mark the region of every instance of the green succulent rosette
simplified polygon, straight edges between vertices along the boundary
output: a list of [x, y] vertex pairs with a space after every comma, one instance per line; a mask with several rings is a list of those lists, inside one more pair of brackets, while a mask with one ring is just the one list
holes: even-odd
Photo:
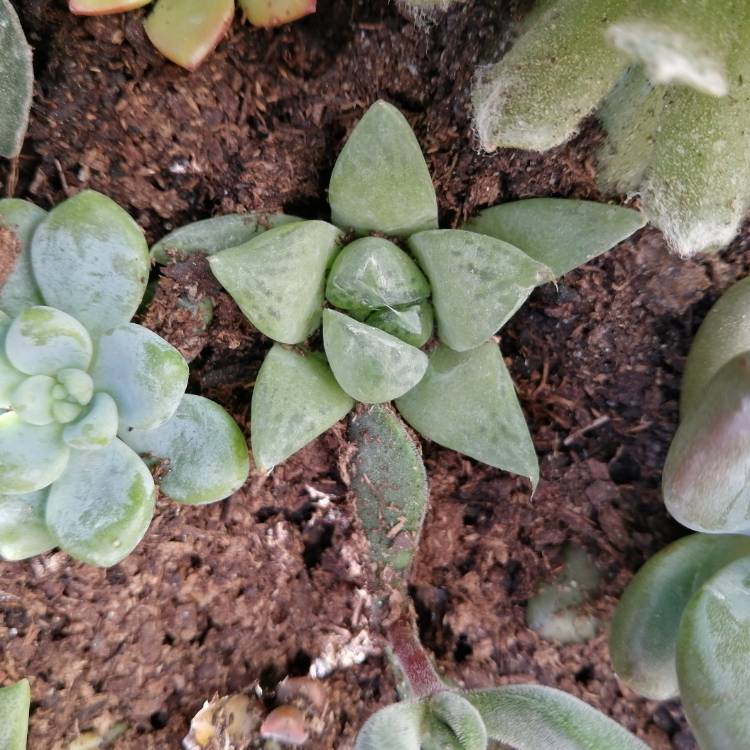
[[154, 513], [155, 483], [148, 464], [162, 464], [160, 484], [164, 493], [180, 503], [209, 503], [228, 496], [242, 485], [249, 471], [247, 447], [239, 427], [221, 407], [205, 398], [185, 394], [189, 368], [181, 353], [155, 333], [131, 321], [144, 296], [149, 272], [149, 253], [142, 232], [128, 214], [103, 195], [88, 190], [70, 198], [48, 213], [23, 200], [0, 200], [0, 223], [16, 262], [0, 293], [0, 556], [15, 561], [58, 547], [80, 561], [102, 566], [115, 565], [134, 549], [146, 532]]

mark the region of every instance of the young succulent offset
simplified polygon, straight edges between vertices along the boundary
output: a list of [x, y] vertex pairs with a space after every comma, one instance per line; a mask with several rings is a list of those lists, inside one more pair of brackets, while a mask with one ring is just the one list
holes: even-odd
[[750, 115], [750, 62], [746, 53], [750, 38], [750, 6], [743, 0], [549, 0], [531, 11], [514, 46], [498, 64], [480, 73], [474, 92], [477, 130], [484, 148], [512, 147], [542, 151], [563, 143], [576, 134], [583, 118], [596, 112], [609, 135], [597, 153], [601, 180], [606, 187], [640, 194], [643, 210], [679, 253], [687, 255], [723, 246], [732, 240], [750, 204], [750, 132], [744, 125]]
[[0, 289], [0, 438], [0, 556], [17, 561], [58, 546], [78, 560], [106, 567], [123, 559], [144, 536], [154, 512], [155, 483], [144, 458], [163, 465], [159, 481], [162, 492], [178, 502], [200, 505], [227, 497], [245, 481], [249, 468], [247, 448], [239, 427], [220, 406], [200, 396], [185, 395], [189, 366], [175, 348], [146, 328], [130, 322], [144, 297], [149, 269], [148, 249], [140, 229], [121, 208], [104, 196], [88, 190], [67, 200], [48, 214], [27, 201], [0, 200], [0, 246], [17, 263]]
[[[165, 57], [189, 70], [195, 70], [215, 48], [230, 28], [235, 14], [235, 0], [156, 0], [153, 10], [144, 23], [146, 34], [154, 45]], [[254, 26], [271, 27], [291, 22], [316, 11], [316, 0], [237, 0], [244, 17]], [[148, 5], [153, 0], [68, 0], [71, 12], [78, 15], [102, 15], [124, 12]]]

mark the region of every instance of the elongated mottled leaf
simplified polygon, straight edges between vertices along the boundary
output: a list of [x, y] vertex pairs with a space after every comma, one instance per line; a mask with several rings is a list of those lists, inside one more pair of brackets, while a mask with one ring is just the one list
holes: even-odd
[[207, 3], [203, 0], [157, 0], [153, 10], [144, 23], [144, 29], [152, 44], [168, 59], [189, 70], [195, 70], [220, 42], [230, 27], [234, 16], [234, 0], [213, 0]]
[[259, 471], [268, 471], [324, 432], [345, 416], [354, 405], [353, 400], [338, 385], [329, 367], [319, 355], [298, 353], [275, 344], [267, 355], [258, 374], [253, 392], [251, 410], [251, 438], [254, 461]]
[[266, 230], [282, 224], [300, 221], [295, 217], [282, 214], [248, 213], [222, 215], [191, 223], [176, 229], [164, 237], [151, 248], [150, 255], [157, 263], [164, 264], [182, 260], [194, 254], [199, 253], [209, 256], [221, 251], [244, 244]]
[[255, 26], [266, 27], [273, 27], [292, 22], [316, 11], [316, 0], [239, 0], [239, 4], [248, 20]]
[[354, 457], [351, 488], [354, 495], [358, 516], [370, 546], [370, 555], [379, 563], [400, 571], [408, 568], [418, 544], [429, 496], [426, 473], [421, 457], [421, 452], [396, 414], [386, 405], [374, 405], [352, 416], [349, 428], [349, 436], [356, 449]]
[[[67, 425], [63, 431], [62, 438], [68, 446], [80, 450], [96, 450], [107, 446], [113, 441], [117, 433], [119, 424], [119, 417], [116, 402], [107, 392], [96, 393], [87, 408], [78, 419]], [[131, 434], [126, 431], [125, 435]]]
[[137, 310], [146, 288], [149, 270], [148, 250], [142, 231], [126, 212], [110, 199], [93, 191], [84, 191], [58, 205], [39, 224], [32, 238], [31, 255], [34, 275], [46, 304], [68, 313], [80, 321], [94, 337], [131, 319]]
[[129, 11], [146, 5], [152, 0], [69, 0], [69, 8], [72, 13], [79, 15], [105, 15]]
[[750, 276], [732, 285], [712, 307], [694, 337], [684, 368], [681, 386], [680, 409], [682, 419], [686, 417], [692, 409], [703, 401], [707, 385], [723, 365], [738, 355], [750, 350], [750, 327], [747, 323], [750, 318]]
[[556, 276], [560, 276], [596, 257], [629, 236], [644, 225], [644, 220], [640, 213], [631, 209], [582, 200], [547, 198], [538, 198], [511, 202], [486, 209], [464, 226], [469, 230], [493, 237], [515, 246], [537, 261], [547, 266]]
[[390, 401], [406, 393], [420, 381], [427, 368], [427, 356], [418, 349], [393, 336], [333, 310], [328, 309], [323, 312], [323, 336], [326, 355], [338, 383], [352, 398], [364, 403], [376, 403]]
[[329, 275], [326, 290], [326, 297], [331, 304], [346, 310], [374, 309], [410, 304], [429, 297], [430, 289], [428, 282], [414, 261], [394, 243], [378, 237], [365, 237], [350, 243], [339, 254], [334, 262]]
[[171, 417], [177, 409], [187, 386], [189, 371], [188, 366], [181, 354], [172, 346], [153, 332], [139, 325], [130, 323], [113, 329], [100, 339], [91, 371], [96, 390], [101, 390], [110, 394], [117, 404], [119, 416], [119, 432], [124, 433], [131, 429], [153, 429]]
[[421, 750], [421, 728], [427, 708], [424, 704], [416, 702], [400, 702], [386, 707], [373, 714], [365, 723], [359, 733], [356, 741], [355, 750], [408, 750]]
[[490, 342], [468, 352], [458, 353], [444, 346], [438, 347], [430, 356], [427, 372], [419, 384], [395, 403], [408, 423], [424, 437], [490, 465], [528, 477], [535, 487], [539, 477], [538, 463], [529, 431], [510, 377], [498, 347]]
[[437, 227], [437, 202], [431, 178], [417, 139], [405, 118], [395, 107], [383, 101], [377, 101], [368, 110], [352, 132], [337, 160], [330, 180], [329, 195], [333, 221], [336, 225], [353, 229], [360, 234], [377, 231], [396, 236], [406, 237], [418, 231]]
[[66, 470], [50, 489], [46, 509], [46, 522], [58, 545], [71, 556], [83, 562], [104, 567], [112, 566], [128, 555], [142, 539], [153, 516], [155, 497], [154, 483], [148, 468], [135, 452], [116, 438], [104, 449], [89, 451], [72, 451]]
[[366, 318], [365, 322], [398, 338], [415, 347], [421, 347], [431, 338], [433, 330], [433, 308], [429, 301], [425, 300], [414, 305], [397, 308], [384, 308], [374, 312]]
[[750, 408], [750, 352], [737, 356], [721, 368], [704, 390], [701, 401], [690, 410], [681, 423], [670, 447], [663, 472], [663, 495], [666, 506], [671, 515], [688, 528], [715, 533], [737, 533], [750, 531], [750, 425], [746, 416]]
[[223, 408], [209, 399], [194, 395], [184, 395], [175, 415], [158, 427], [149, 431], [135, 430], [123, 434], [123, 440], [139, 454], [168, 462], [165, 473], [159, 479], [160, 489], [172, 499], [180, 503], [201, 504], [213, 502], [227, 497], [240, 488], [248, 476], [249, 464], [247, 444], [237, 424]]
[[[438, 720], [449, 730], [457, 750], [486, 750], [488, 738], [486, 729], [482, 718], [476, 708], [464, 697], [456, 693], [447, 690], [438, 693], [430, 698], [428, 704], [428, 709], [433, 720]], [[439, 747], [446, 747], [443, 743]]]
[[527, 298], [536, 285], [553, 279], [551, 270], [516, 247], [500, 240], [474, 232], [459, 230], [435, 230], [414, 235], [409, 240], [409, 245], [430, 281], [439, 337], [448, 346], [457, 351], [465, 351], [477, 347], [500, 329]]
[[649, 750], [646, 745], [609, 718], [585, 703], [559, 690], [535, 685], [514, 685], [491, 689], [466, 692], [465, 696], [476, 708], [484, 721], [489, 738], [519, 750], [638, 750]]
[[209, 258], [211, 269], [218, 280], [237, 303], [250, 322], [268, 337], [282, 343], [292, 344], [301, 343], [319, 326], [324, 296], [325, 274], [338, 251], [341, 234], [335, 227], [323, 221], [300, 221], [276, 227], [242, 245], [217, 253]]
[[55, 424], [37, 426], [25, 423], [13, 412], [0, 413], [0, 486], [3, 494], [20, 494], [32, 492], [43, 488], [55, 481], [63, 472], [68, 462], [69, 450], [61, 438], [62, 426]]
[[476, 125], [482, 147], [487, 150], [510, 147], [542, 151], [565, 142], [578, 131], [581, 120], [594, 110], [618, 79], [628, 63], [628, 57], [605, 40], [604, 33], [612, 19], [630, 5], [629, 0], [558, 0], [544, 4], [524, 27], [520, 36], [500, 62], [482, 72], [473, 92]]
[[678, 630], [681, 618], [690, 598], [710, 578], [732, 561], [742, 557], [750, 557], [750, 538], [739, 535], [716, 535], [694, 534], [673, 543], [650, 559], [638, 572], [626, 589], [615, 613], [610, 632], [610, 654], [614, 668], [620, 678], [633, 690], [646, 697], [657, 700], [667, 700], [679, 694], [675, 661], [675, 653]]
[[743, 558], [725, 567], [700, 588], [687, 605], [679, 629], [677, 647], [677, 670], [682, 703], [691, 728], [702, 750], [732, 750], [750, 746], [750, 712], [746, 709], [750, 703], [750, 584], [750, 558]]
[[24, 679], [17, 683], [0, 689], [0, 749], [5, 750], [26, 750], [27, 731], [31, 697], [30, 686], [28, 681]]
[[31, 265], [30, 250], [31, 238], [36, 227], [47, 213], [28, 201], [17, 199], [2, 199], [0, 203], [0, 227], [8, 229], [13, 232], [18, 243], [15, 266], [0, 288], [0, 309], [12, 317], [16, 316], [27, 307], [44, 304], [34, 279]]
[[71, 368], [85, 371], [89, 367], [93, 352], [93, 343], [86, 328], [73, 317], [59, 310], [44, 306], [26, 308], [19, 316], [14, 319], [7, 331], [5, 341], [5, 354], [14, 367], [22, 372], [33, 375], [55, 375], [60, 370]]
[[0, 157], [15, 158], [20, 152], [27, 127], [32, 98], [33, 80], [32, 54], [15, 11], [9, 0], [0, 0]]
[[48, 490], [44, 489], [32, 493], [15, 495], [0, 495], [0, 558], [8, 560], [22, 560], [52, 549], [56, 543], [47, 528], [45, 520], [45, 509]]

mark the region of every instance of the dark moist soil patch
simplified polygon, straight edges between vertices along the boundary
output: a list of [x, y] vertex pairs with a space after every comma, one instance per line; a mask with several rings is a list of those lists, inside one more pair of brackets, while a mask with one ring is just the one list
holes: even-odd
[[[192, 76], [161, 60], [144, 39], [138, 13], [89, 21], [71, 17], [60, 0], [16, 3], [36, 53], [37, 93], [16, 194], [48, 207], [86, 186], [102, 190], [126, 207], [154, 240], [176, 225], [222, 212], [283, 209], [306, 216], [326, 217], [325, 190], [334, 159], [348, 131], [371, 102], [383, 96], [405, 111], [428, 155], [445, 225], [455, 225], [482, 206], [529, 195], [597, 197], [590, 148], [600, 136], [593, 124], [571, 144], [545, 156], [509, 152], [482, 156], [471, 136], [468, 93], [474, 66], [496, 55], [523, 8], [504, 2], [468, 2], [428, 25], [413, 25], [388, 2], [321, 0], [318, 15], [271, 33], [236, 26], [211, 60]], [[693, 332], [720, 291], [749, 271], [748, 232], [727, 253], [700, 263], [670, 257], [658, 232], [646, 230], [598, 260], [535, 292], [500, 337], [540, 455], [543, 481], [532, 499], [524, 482], [432, 445], [424, 446], [433, 499], [411, 586], [424, 640], [446, 676], [470, 687], [530, 680], [565, 689], [608, 713], [656, 748], [695, 748], [677, 703], [644, 702], [619, 685], [609, 665], [605, 632], [588, 644], [561, 647], [541, 640], [524, 625], [524, 603], [559, 567], [566, 540], [586, 547], [606, 581], [592, 607], [605, 622], [629, 578], [646, 558], [683, 532], [667, 517], [659, 497], [660, 470], [676, 421], [680, 370]], [[363, 571], [366, 564], [339, 463], [347, 448], [344, 427], [339, 425], [265, 479], [255, 475], [231, 500], [206, 508], [188, 508], [161, 501], [151, 531], [130, 559], [107, 571], [85, 567], [56, 552], [23, 564], [0, 564], [0, 683], [29, 675], [34, 695], [30, 750], [59, 750], [82, 730], [125, 720], [131, 729], [114, 746], [119, 749], [176, 748], [204, 699], [260, 685], [269, 706], [281, 677], [306, 674], [317, 658], [372, 652], [363, 664], [335, 671], [324, 682], [329, 700], [316, 748], [348, 748], [365, 717], [395, 696], [392, 680], [370, 639]], [[163, 272], [145, 321], [193, 358], [192, 389], [225, 403], [249, 434], [249, 387], [269, 344], [248, 325], [198, 261]], [[213, 323], [205, 331], [190, 306], [206, 296], [217, 302]]]

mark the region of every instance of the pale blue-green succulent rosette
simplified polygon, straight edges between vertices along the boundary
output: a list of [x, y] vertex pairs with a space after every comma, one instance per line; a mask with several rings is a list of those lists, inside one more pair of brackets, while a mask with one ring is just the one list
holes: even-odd
[[143, 298], [149, 274], [149, 252], [142, 232], [126, 212], [100, 193], [85, 190], [48, 213], [23, 200], [0, 200], [0, 239], [16, 262], [0, 293], [0, 557], [19, 560], [58, 547], [80, 561], [108, 567], [127, 557], [143, 537], [154, 514], [155, 483], [148, 465], [159, 464], [160, 489], [179, 503], [202, 504], [225, 498], [244, 484], [249, 468], [248, 449], [240, 429], [222, 407], [203, 397], [185, 394], [189, 366], [176, 349], [153, 332], [131, 321]]

